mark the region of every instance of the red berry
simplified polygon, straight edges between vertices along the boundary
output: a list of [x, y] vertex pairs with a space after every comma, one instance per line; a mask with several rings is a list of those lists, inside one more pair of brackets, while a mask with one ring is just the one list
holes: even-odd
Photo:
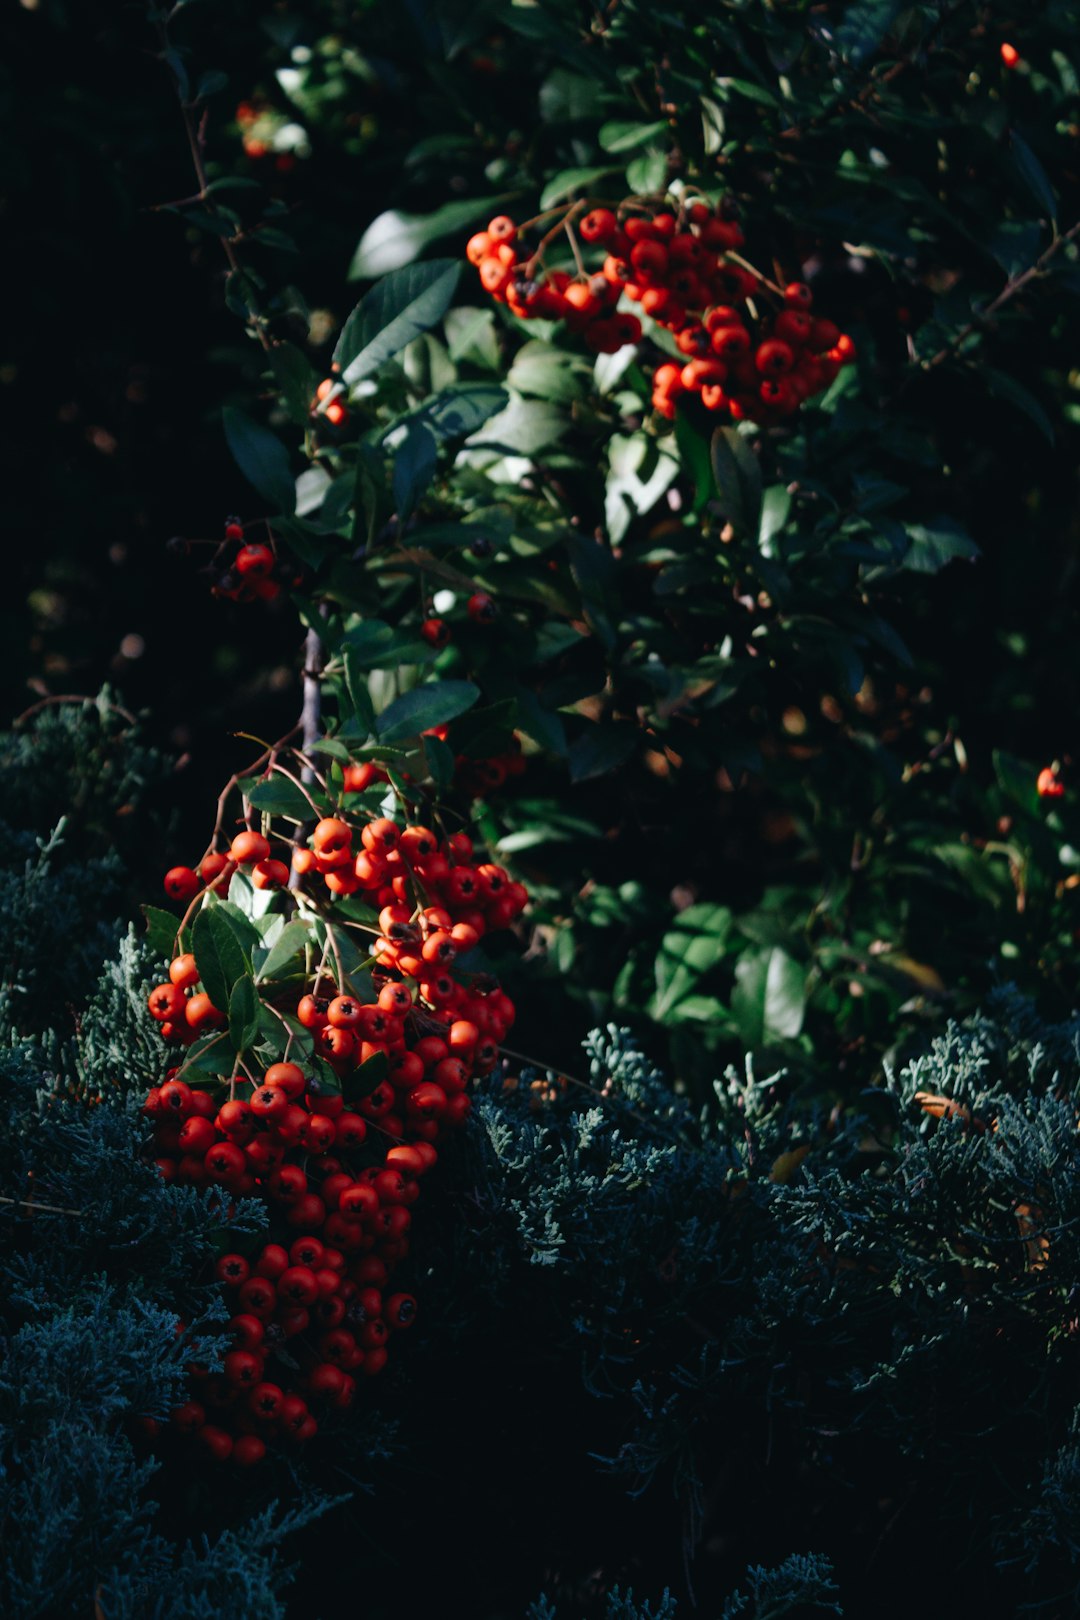
[[284, 1398], [283, 1392], [277, 1384], [262, 1381], [253, 1388], [248, 1398], [248, 1406], [258, 1419], [273, 1419], [277, 1417], [281, 1409]]
[[578, 227], [582, 239], [589, 244], [608, 245], [618, 229], [616, 216], [611, 210], [604, 208], [596, 208], [587, 213], [581, 220]]
[[167, 895], [172, 899], [185, 903], [191, 900], [199, 891], [201, 886], [199, 878], [194, 870], [186, 866], [177, 866], [170, 869], [165, 875], [163, 886]]
[[424, 620], [421, 626], [421, 636], [430, 646], [440, 649], [446, 646], [450, 640], [450, 628], [442, 618], [432, 617]]
[[416, 1299], [410, 1294], [401, 1293], [390, 1296], [385, 1305], [385, 1320], [390, 1328], [400, 1330], [411, 1326], [415, 1318], [417, 1307]]
[[256, 1435], [245, 1434], [240, 1436], [235, 1440], [232, 1452], [232, 1461], [239, 1466], [244, 1467], [254, 1466], [264, 1459], [266, 1455], [266, 1446], [263, 1440]]
[[186, 1000], [182, 989], [176, 984], [170, 983], [157, 986], [151, 993], [147, 1003], [150, 1013], [157, 1021], [162, 1023], [182, 1018], [185, 1010]]
[[242, 546], [236, 557], [233, 565], [238, 573], [252, 579], [265, 577], [270, 573], [274, 565], [274, 553], [268, 545], [261, 543], [251, 543]]
[[475, 623], [486, 624], [491, 623], [497, 615], [497, 607], [491, 596], [486, 593], [478, 592], [469, 598], [467, 604], [467, 614]]

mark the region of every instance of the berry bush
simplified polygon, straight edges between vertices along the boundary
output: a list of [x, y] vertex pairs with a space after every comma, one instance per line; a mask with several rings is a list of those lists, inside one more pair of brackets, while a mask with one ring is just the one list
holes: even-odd
[[[70, 132], [109, 131], [120, 242], [133, 229], [166, 272], [139, 317], [195, 406], [152, 405], [162, 436], [143, 471], [134, 427], [87, 426], [86, 445], [128, 476], [122, 494], [56, 431], [57, 514], [20, 564], [29, 613], [20, 659], [35, 696], [0, 742], [0, 1015], [9, 1128], [1, 1156], [4, 1611], [17, 1615], [323, 1615], [359, 1597], [377, 1617], [452, 1606], [482, 1615], [627, 1619], [971, 1608], [1003, 1618], [1070, 1615], [1080, 1593], [1075, 1404], [1079, 827], [1074, 796], [1075, 485], [1080, 13], [1068, 0], [1005, 16], [973, 5], [649, 6], [641, 2], [257, 8], [246, 1], [217, 17], [182, 3], [104, 25], [92, 42], [115, 108], [73, 67]], [[42, 129], [31, 63], [46, 42], [77, 54], [90, 23], [59, 0], [18, 19], [28, 80], [9, 86], [16, 111]], [[109, 364], [88, 333], [77, 365], [41, 340], [79, 423]], [[68, 489], [108, 490], [108, 523], [72, 540]], [[13, 181], [15, 227], [30, 236], [47, 142]], [[55, 689], [69, 670], [131, 677], [93, 700]], [[113, 596], [138, 611], [113, 651]], [[147, 402], [148, 365], [123, 384], [131, 408]], [[8, 383], [30, 364], [16, 333]]]

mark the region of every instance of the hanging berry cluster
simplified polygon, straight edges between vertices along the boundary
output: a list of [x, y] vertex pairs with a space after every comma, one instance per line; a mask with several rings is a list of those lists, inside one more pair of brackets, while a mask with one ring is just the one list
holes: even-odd
[[[811, 287], [799, 280], [781, 288], [751, 266], [740, 254], [744, 232], [724, 207], [693, 200], [685, 205], [633, 197], [617, 209], [571, 204], [531, 253], [523, 248], [518, 227], [507, 215], [498, 216], [469, 241], [466, 252], [486, 291], [521, 318], [561, 319], [595, 353], [609, 353], [642, 337], [642, 321], [622, 304], [636, 302], [643, 314], [672, 334], [681, 359], [661, 363], [654, 372], [652, 404], [663, 417], [673, 419], [680, 394], [696, 394], [708, 410], [770, 426], [793, 414], [804, 401], [824, 391], [855, 354], [853, 343], [832, 321], [813, 316]], [[545, 267], [544, 250], [561, 236], [570, 238], [577, 272]], [[585, 265], [588, 250], [604, 256], [593, 270]]]
[[[166, 893], [189, 904], [176, 937], [194, 948], [179, 950], [148, 1002], [165, 1040], [182, 1042], [192, 1055], [150, 1091], [142, 1107], [153, 1132], [148, 1152], [167, 1181], [215, 1187], [231, 1202], [240, 1197], [263, 1199], [271, 1225], [269, 1239], [252, 1252], [229, 1252], [215, 1269], [227, 1297], [231, 1345], [220, 1372], [193, 1365], [191, 1397], [173, 1412], [173, 1425], [212, 1458], [248, 1466], [263, 1458], [269, 1446], [303, 1444], [325, 1416], [348, 1409], [360, 1378], [377, 1375], [385, 1365], [393, 1336], [412, 1324], [416, 1298], [403, 1291], [391, 1291], [390, 1275], [408, 1253], [412, 1206], [423, 1178], [435, 1165], [440, 1134], [461, 1124], [470, 1109], [470, 1079], [490, 1072], [516, 1015], [512, 1001], [488, 972], [462, 970], [485, 934], [511, 926], [529, 896], [500, 866], [477, 857], [472, 841], [366, 809], [324, 815], [305, 839], [294, 836], [280, 854], [290, 853], [293, 887], [282, 896], [296, 921], [311, 928], [293, 954], [274, 969], [274, 977], [256, 979], [259, 1002], [278, 1029], [280, 1057], [268, 1064], [265, 1043], [253, 1043], [260, 1060], [246, 1061], [243, 1034], [225, 1073], [207, 1075], [216, 1043], [225, 1042], [237, 1017], [235, 988], [228, 1009], [214, 1004], [206, 981], [220, 971], [222, 929], [235, 927], [221, 892], [238, 871], [252, 888], [287, 889], [291, 865], [275, 855], [273, 818], [263, 817], [263, 828], [246, 827], [196, 868], [174, 867], [165, 877]], [[363, 792], [388, 774], [370, 761], [347, 765], [341, 795], [350, 796], [349, 771]], [[370, 955], [350, 972], [343, 968], [344, 930], [365, 932]], [[358, 921], [358, 896], [372, 922]]]
[[302, 582], [302, 575], [290, 559], [278, 553], [273, 545], [264, 540], [247, 539], [239, 518], [231, 517], [226, 520], [223, 541], [217, 548], [210, 570], [212, 595], [242, 603], [276, 600], [285, 588], [294, 588]]

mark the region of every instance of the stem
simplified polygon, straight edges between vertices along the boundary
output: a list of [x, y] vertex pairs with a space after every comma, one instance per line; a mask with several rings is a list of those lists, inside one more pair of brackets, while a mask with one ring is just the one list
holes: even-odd
[[515, 1051], [500, 1043], [499, 1050], [507, 1056], [549, 1073], [554, 1073], [569, 1083], [587, 1090], [602, 1101], [609, 1104], [615, 1103], [639, 1123], [648, 1128], [654, 1128], [652, 1121], [620, 1100], [613, 1097], [587, 1082], [523, 1053]]
[[543, 253], [544, 248], [562, 232], [564, 227], [568, 227], [572, 220], [588, 208], [587, 201], [582, 200], [571, 205], [566, 211], [563, 219], [541, 238], [525, 267], [525, 275], [531, 279]]
[[1041, 275], [1048, 264], [1064, 246], [1076, 239], [1080, 233], [1080, 220], [1065, 233], [1057, 237], [1032, 265], [1018, 275], [1011, 277], [996, 298], [932, 357], [923, 363], [922, 371], [932, 370], [951, 356], [956, 350], [1000, 309], [1030, 282]]
[[85, 1217], [86, 1211], [57, 1206], [29, 1199], [17, 1199], [4, 1196], [0, 1196], [0, 1204], [11, 1206], [32, 1211], [41, 1211], [79, 1217]]
[[[203, 158], [203, 133], [196, 123], [195, 104], [184, 100], [174, 75], [177, 96], [199, 188], [195, 201], [205, 202], [208, 194], [208, 179]], [[265, 329], [265, 318], [253, 309], [251, 324], [257, 338], [264, 350], [269, 354], [272, 345]], [[240, 277], [243, 272], [235, 247], [229, 237], [221, 236], [222, 246], [232, 273]], [[171, 48], [166, 17], [159, 15], [157, 22], [157, 31], [163, 57]]]
[[[17, 716], [11, 723], [14, 728], [18, 728], [46, 707], [54, 705], [73, 705], [101, 707], [101, 699], [75, 694], [63, 694], [44, 697]], [[126, 709], [112, 703], [102, 705], [113, 713], [118, 714], [132, 726], [137, 724], [136, 717]]]
[[[305, 638], [301, 717], [299, 727], [302, 733], [302, 749], [305, 754], [311, 750], [323, 734], [322, 724], [321, 681], [327, 660], [325, 645], [318, 631], [309, 627]], [[318, 779], [314, 767], [305, 761], [301, 769], [301, 785], [312, 786]], [[289, 886], [294, 892], [299, 889], [302, 879], [294, 864], [290, 875]], [[320, 611], [324, 618], [327, 613], [327, 605], [323, 602]]]

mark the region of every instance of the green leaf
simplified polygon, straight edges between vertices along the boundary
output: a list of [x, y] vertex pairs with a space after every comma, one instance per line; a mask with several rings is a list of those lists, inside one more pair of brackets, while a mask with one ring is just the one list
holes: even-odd
[[791, 497], [784, 485], [772, 485], [764, 491], [759, 518], [758, 546], [763, 555], [771, 557], [776, 554], [772, 543], [776, 535], [781, 532], [787, 521], [791, 506]]
[[448, 741], [455, 754], [464, 754], [471, 758], [489, 758], [501, 752], [509, 745], [517, 715], [517, 705], [513, 698], [505, 698], [495, 703], [474, 708], [452, 724]]
[[235, 925], [221, 904], [204, 907], [196, 914], [192, 927], [192, 946], [200, 978], [214, 1006], [223, 1012], [228, 1011], [233, 986], [251, 970], [250, 958], [242, 943]]
[[222, 412], [226, 439], [234, 459], [244, 475], [257, 491], [287, 515], [295, 510], [296, 493], [288, 452], [276, 435], [234, 407], [226, 406]]
[[286, 925], [258, 969], [257, 978], [259, 983], [287, 976], [286, 971], [291, 965], [302, 963], [306, 946], [311, 940], [311, 931], [302, 923], [293, 920]]
[[835, 43], [842, 56], [854, 65], [859, 66], [877, 49], [887, 33], [900, 6], [900, 0], [859, 0], [856, 4], [847, 7], [843, 14], [843, 19], [835, 33]]
[[392, 488], [398, 520], [404, 522], [412, 513], [416, 504], [430, 484], [435, 472], [438, 458], [437, 439], [430, 429], [420, 421], [413, 420], [408, 423], [404, 437], [394, 452]]
[[744, 437], [733, 427], [717, 427], [712, 439], [710, 449], [714, 474], [726, 515], [738, 534], [755, 537], [759, 531], [762, 496], [762, 480], [757, 458]]
[[1053, 188], [1042, 164], [1030, 146], [1014, 129], [1009, 129], [1010, 158], [1020, 180], [1049, 219], [1054, 221], [1057, 216], [1057, 199]]
[[583, 398], [587, 388], [588, 368], [584, 362], [568, 355], [565, 350], [531, 339], [516, 354], [507, 376], [507, 384], [518, 393], [554, 403]]
[[567, 754], [571, 781], [578, 782], [609, 773], [625, 762], [633, 752], [637, 741], [637, 728], [630, 723], [615, 722], [611, 723], [594, 723], [571, 743]]
[[498, 371], [500, 364], [500, 354], [494, 314], [490, 308], [456, 307], [447, 311], [443, 321], [450, 359], [455, 362], [469, 361], [491, 371]]
[[646, 516], [662, 497], [679, 473], [679, 460], [642, 432], [629, 435], [614, 434], [608, 444], [609, 467], [605, 490], [605, 520], [611, 544], [618, 544], [626, 534], [634, 518]]
[[280, 815], [299, 822], [311, 820], [316, 813], [302, 791], [295, 783], [280, 775], [276, 775], [257, 783], [245, 793], [249, 803], [258, 810], [274, 815]]
[[634, 150], [667, 133], [668, 125], [663, 120], [644, 123], [616, 120], [603, 124], [598, 135], [599, 144], [603, 150], [616, 154]]
[[648, 152], [634, 159], [627, 165], [626, 174], [627, 183], [632, 193], [639, 195], [659, 194], [666, 189], [668, 166], [666, 154], [662, 150], [650, 149]]
[[916, 524], [904, 525], [910, 543], [901, 565], [912, 572], [935, 573], [954, 559], [974, 560], [981, 555], [979, 548], [960, 526], [948, 517], [938, 517], [926, 525]]
[[400, 631], [380, 620], [373, 619], [363, 621], [349, 630], [344, 639], [343, 648], [351, 651], [354, 669], [371, 669], [377, 667], [394, 667], [407, 660], [404, 655], [417, 646], [415, 635], [407, 631]]
[[456, 384], [434, 395], [409, 418], [410, 423], [419, 422], [441, 442], [471, 434], [507, 405], [510, 397], [505, 389], [489, 382]]
[[773, 107], [777, 106], [777, 98], [769, 91], [753, 82], [736, 77], [724, 77], [716, 80], [716, 87], [723, 100], [730, 99], [730, 92], [734, 93], [764, 106]]
[[568, 747], [564, 723], [561, 714], [543, 706], [535, 692], [519, 685], [515, 690], [518, 712], [518, 725], [524, 733], [541, 746], [561, 756], [566, 756]]
[[377, 719], [377, 730], [381, 742], [394, 742], [417, 735], [427, 729], [448, 722], [471, 707], [479, 698], [481, 690], [472, 682], [464, 679], [437, 682], [416, 688], [389, 705]]
[[208, 69], [201, 74], [195, 92], [195, 100], [203, 100], [227, 88], [229, 81], [227, 75], [222, 70]]
[[346, 644], [342, 652], [347, 690], [354, 714], [349, 719], [355, 723], [349, 727], [362, 733], [366, 737], [373, 736], [375, 729], [375, 717], [364, 669], [364, 661], [353, 646]]
[[318, 380], [317, 374], [304, 354], [293, 344], [284, 342], [275, 345], [270, 351], [268, 360], [290, 419], [299, 426], [306, 427], [309, 421]]
[[170, 961], [175, 953], [175, 944], [179, 919], [164, 909], [144, 904], [141, 908], [147, 923], [146, 939], [151, 948], [161, 957]]
[[609, 174], [617, 171], [610, 166], [595, 166], [582, 168], [571, 168], [556, 173], [547, 183], [541, 195], [539, 205], [542, 212], [569, 197], [576, 191], [589, 188], [598, 180]]
[[1050, 444], [1054, 443], [1055, 433], [1052, 421], [1036, 397], [1023, 385], [1010, 375], [988, 366], [983, 366], [980, 372], [989, 385], [991, 393], [1015, 406], [1024, 413], [1045, 436]]
[[709, 445], [684, 413], [678, 413], [675, 423], [675, 437], [683, 466], [694, 486], [693, 514], [698, 515], [712, 496], [715, 489]]
[[453, 201], [426, 215], [418, 215], [396, 210], [389, 210], [379, 215], [366, 229], [356, 249], [348, 271], [348, 279], [352, 281], [370, 279], [410, 266], [429, 245], [445, 236], [464, 231], [471, 226], [479, 227], [499, 211], [500, 204], [511, 199], [516, 193], [505, 193], [493, 198]]
[[453, 751], [447, 744], [437, 737], [424, 737], [423, 742], [423, 750], [429, 772], [440, 794], [445, 793], [453, 780], [455, 765], [455, 756]]
[[256, 1039], [259, 1028], [259, 1000], [253, 979], [246, 974], [235, 982], [228, 1003], [229, 1038], [234, 1050], [239, 1054], [246, 1050]]
[[570, 531], [566, 537], [566, 547], [570, 557], [572, 574], [581, 594], [582, 605], [589, 625], [602, 644], [610, 650], [616, 642], [616, 625], [619, 615], [619, 569], [610, 549], [598, 540]]
[[1029, 815], [1036, 815], [1041, 811], [1036, 782], [1036, 774], [1029, 765], [1002, 750], [993, 750], [992, 760], [995, 777], [1001, 790], [1011, 802]]
[[806, 973], [804, 967], [779, 946], [766, 946], [743, 953], [735, 967], [736, 985], [732, 995], [731, 1007], [743, 1039], [751, 1049], [760, 1049], [777, 1041], [796, 1037], [801, 1031], [806, 1003]]
[[457, 260], [435, 260], [392, 272], [370, 289], [348, 318], [333, 354], [347, 387], [377, 372], [388, 360], [440, 320], [451, 303], [462, 268]]
[[385, 1052], [377, 1052], [357, 1068], [343, 1076], [340, 1088], [348, 1104], [360, 1101], [371, 1093], [386, 1077], [389, 1071], [389, 1058]]
[[466, 448], [471, 452], [492, 450], [506, 454], [532, 456], [549, 447], [569, 430], [571, 420], [557, 405], [512, 396], [508, 406], [467, 439]]
[[650, 1016], [658, 1021], [668, 1017], [679, 1003], [689, 996], [701, 979], [721, 963], [733, 920], [731, 910], [721, 905], [695, 905], [680, 914], [674, 927], [664, 935], [654, 966], [656, 990], [649, 1007]]

